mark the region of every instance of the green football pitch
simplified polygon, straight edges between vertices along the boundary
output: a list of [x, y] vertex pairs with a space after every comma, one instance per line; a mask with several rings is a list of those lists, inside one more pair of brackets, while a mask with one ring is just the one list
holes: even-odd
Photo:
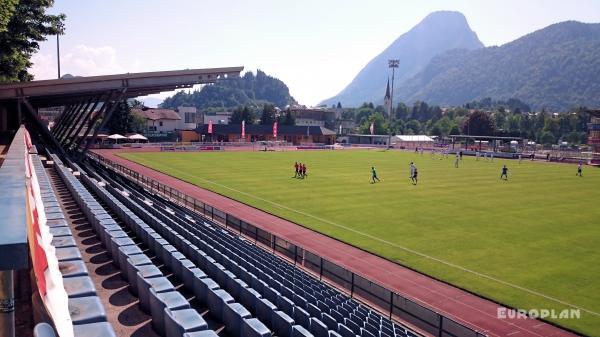
[[[582, 178], [576, 176], [576, 165], [495, 159], [493, 163], [466, 156], [455, 169], [454, 158], [442, 159], [410, 152], [371, 150], [344, 150], [338, 151], [164, 153], [121, 153], [123, 157], [285, 218], [473, 292], [513, 307], [525, 309], [580, 309], [581, 319], [551, 319], [559, 324], [587, 334], [600, 336], [600, 169], [585, 167]], [[307, 179], [294, 179], [294, 161], [307, 163]], [[419, 185], [411, 185], [408, 164], [414, 160], [419, 172]], [[371, 166], [375, 166], [382, 182], [371, 184]], [[503, 163], [509, 167], [508, 181], [499, 179]]]

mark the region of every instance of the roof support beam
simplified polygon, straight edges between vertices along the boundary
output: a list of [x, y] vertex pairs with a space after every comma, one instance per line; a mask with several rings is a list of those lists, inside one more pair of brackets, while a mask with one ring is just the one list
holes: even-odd
[[84, 100], [80, 102], [77, 106], [77, 107], [73, 112], [63, 124], [63, 126], [59, 132], [55, 134], [55, 138], [60, 141], [60, 140], [70, 128], [74, 120], [79, 114], [83, 108], [85, 104]]
[[106, 99], [103, 104], [101, 108], [93, 117], [88, 123], [87, 129], [82, 137], [78, 139], [74, 147], [75, 151], [81, 146], [82, 142], [86, 141], [87, 138], [90, 132], [93, 128], [97, 121], [103, 114], [106, 109], [109, 108], [111, 100], [112, 100], [115, 93], [114, 91], [110, 91], [107, 95]]
[[61, 115], [61, 118], [59, 123], [54, 125], [52, 129], [52, 134], [57, 135], [58, 135], [65, 126], [67, 121], [71, 116], [77, 109], [78, 105], [79, 102], [75, 102], [77, 103], [72, 104], [68, 110], [65, 109]]
[[41, 133], [55, 146], [56, 150], [60, 152], [65, 157], [65, 152], [61, 146], [53, 135], [48, 129], [41, 121], [34, 108], [31, 104], [25, 97], [19, 99], [27, 109], [26, 110], [38, 128]]
[[111, 106], [106, 112], [100, 124], [95, 130], [93, 135], [87, 142], [78, 159], [83, 159], [91, 144], [95, 141], [100, 130], [105, 126], [112, 116], [113, 112], [117, 107], [120, 102], [123, 98], [127, 91], [127, 88], [124, 88], [119, 94], [117, 98]]
[[93, 106], [89, 110], [86, 114], [84, 119], [83, 119], [77, 128], [76, 131], [73, 136], [69, 138], [65, 148], [68, 151], [73, 143], [78, 138], [79, 134], [85, 125], [88, 123], [89, 119], [94, 111], [101, 100], [103, 96], [104, 95], [98, 95], [98, 96]]
[[93, 101], [91, 98], [90, 98], [84, 108], [77, 114], [72, 122], [67, 128], [66, 132], [59, 141], [63, 144], [67, 141], [68, 141], [76, 127], [80, 122], [83, 117], [84, 117], [86, 113]]

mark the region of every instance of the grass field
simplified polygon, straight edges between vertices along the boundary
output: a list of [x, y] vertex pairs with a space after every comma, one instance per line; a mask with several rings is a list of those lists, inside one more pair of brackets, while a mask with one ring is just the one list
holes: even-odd
[[[466, 157], [458, 169], [454, 169], [454, 159], [432, 159], [427, 153], [421, 156], [408, 151], [349, 151], [170, 153], [122, 153], [121, 156], [216, 192], [268, 211], [430, 275], [513, 307], [528, 309], [554, 309], [581, 308], [581, 319], [553, 319], [559, 324], [590, 335], [600, 336], [600, 170], [585, 167], [583, 178], [575, 177], [576, 165], [571, 165], [497, 159], [493, 163]], [[294, 161], [307, 163], [309, 178], [302, 180], [292, 178]], [[410, 184], [408, 165], [412, 159], [419, 169], [419, 185]], [[376, 167], [382, 183], [370, 184], [370, 165]], [[505, 162], [509, 168], [509, 181], [500, 180], [500, 168]], [[424, 257], [421, 253], [441, 261]]]

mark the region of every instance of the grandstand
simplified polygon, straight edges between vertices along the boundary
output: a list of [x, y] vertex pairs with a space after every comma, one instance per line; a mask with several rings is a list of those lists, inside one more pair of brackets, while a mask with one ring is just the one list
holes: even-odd
[[[0, 243], [0, 299], [6, 300], [0, 318], [1, 336], [71, 337], [152, 336], [185, 337], [236, 336], [397, 337], [430, 336], [458, 337], [501, 336], [497, 331], [479, 331], [465, 322], [458, 322], [349, 271], [281, 238], [234, 219], [208, 205], [203, 205], [201, 213], [187, 204], [189, 196], [141, 177], [138, 171], [125, 173], [101, 157], [87, 151], [100, 129], [96, 119], [104, 115], [104, 125], [116, 103], [128, 97], [213, 81], [223, 74], [232, 76], [242, 68], [117, 75], [103, 77], [33, 82], [27, 85], [0, 86], [0, 112], [8, 115], [8, 128], [18, 125], [0, 169], [0, 202], [2, 239]], [[40, 106], [69, 105], [50, 132], [38, 119], [36, 112]], [[13, 280], [22, 279], [23, 274], [27, 282], [16, 282], [14, 288], [23, 289], [32, 284], [29, 294], [13, 294]], [[90, 107], [101, 100], [106, 101], [99, 112]], [[15, 310], [28, 311], [27, 319], [15, 314]], [[296, 263], [301, 249], [305, 263]], [[21, 106], [25, 107], [28, 114], [21, 116]], [[329, 271], [329, 281], [321, 276]]]

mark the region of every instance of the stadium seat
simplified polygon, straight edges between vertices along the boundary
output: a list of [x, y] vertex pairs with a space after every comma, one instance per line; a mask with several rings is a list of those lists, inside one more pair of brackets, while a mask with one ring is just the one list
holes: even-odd
[[293, 317], [297, 325], [298, 324], [308, 328], [310, 325], [310, 317], [309, 313], [305, 310], [297, 306], [296, 306], [293, 313]]
[[239, 303], [226, 303], [223, 308], [223, 321], [225, 325], [226, 331], [230, 333], [234, 337], [243, 337], [242, 332], [243, 320], [252, 317], [250, 313], [244, 306]]
[[71, 298], [68, 301], [68, 305], [71, 318], [74, 325], [102, 322], [106, 322], [106, 314], [103, 306], [100, 300], [97, 296], [91, 296], [87, 297]]
[[229, 293], [222, 289], [218, 289], [214, 290], [209, 289], [207, 295], [207, 305], [212, 315], [220, 321], [223, 322], [223, 314], [224, 306], [228, 303], [233, 303], [234, 300]]
[[258, 292], [251, 288], [242, 288], [240, 294], [240, 302], [247, 308], [253, 312], [256, 312], [256, 309], [257, 301], [263, 297], [258, 293]]
[[137, 260], [137, 256], [133, 256], [128, 259], [129, 266], [132, 268], [132, 273], [130, 274], [128, 269], [128, 279], [131, 291], [135, 295], [139, 297], [139, 290], [140, 282], [137, 278], [148, 278], [159, 277], [163, 276], [162, 272], [158, 268], [152, 264], [134, 265], [132, 264], [135, 257]]
[[193, 287], [196, 298], [201, 304], [206, 306], [208, 302], [208, 295], [209, 291], [213, 291], [214, 290], [219, 289], [219, 285], [210, 278], [208, 277], [194, 277], [194, 285]]
[[56, 251], [56, 257], [59, 262], [78, 260], [82, 260], [81, 254], [78, 248], [76, 247], [66, 247], [64, 248], [56, 248], [55, 253]]
[[206, 330], [202, 331], [192, 332], [186, 333], [182, 336], [184, 337], [218, 337], [218, 335], [212, 330]]
[[314, 335], [300, 325], [293, 325], [292, 328], [292, 337], [314, 337]]
[[187, 309], [190, 307], [188, 302], [178, 291], [170, 291], [161, 293], [157, 293], [154, 289], [150, 289], [149, 299], [150, 305], [150, 310], [152, 318], [152, 325], [159, 334], [164, 335], [165, 331], [164, 314], [164, 309], [166, 308], [172, 311], [174, 310]]
[[138, 284], [139, 302], [141, 309], [145, 312], [150, 313], [150, 289], [153, 289], [156, 293], [160, 293], [174, 290], [172, 283], [165, 277], [144, 278], [140, 276], [140, 272], [138, 272]]
[[58, 266], [63, 278], [74, 277], [84, 276], [88, 276], [89, 274], [84, 262], [80, 260], [69, 261], [59, 262]]
[[275, 311], [273, 315], [273, 328], [276, 335], [283, 337], [291, 337], [291, 333], [292, 327], [295, 323], [293, 319], [284, 312], [282, 311]]
[[86, 276], [81, 276], [77, 277], [63, 278], [63, 285], [65, 290], [70, 298], [84, 297], [89, 296], [96, 296], [96, 290], [94, 285], [90, 277]]
[[105, 322], [101, 322], [99, 323], [76, 325], [74, 327], [74, 336], [95, 337], [115, 337], [117, 336], [114, 331], [112, 327], [109, 323]]
[[55, 331], [54, 330], [50, 324], [46, 323], [38, 323], [34, 328], [33, 333], [34, 337], [56, 337]]
[[172, 311], [166, 308], [164, 310], [164, 317], [166, 336], [169, 337], [181, 337], [184, 333], [198, 331], [206, 330], [208, 327], [207, 323], [197, 311], [193, 309], [185, 309]]
[[247, 337], [271, 337], [271, 331], [259, 320], [255, 318], [251, 318], [249, 319], [245, 319], [243, 323], [242, 330], [242, 336]]
[[338, 322], [338, 326], [337, 330], [342, 337], [356, 337], [356, 334], [349, 328], [343, 324], [339, 323]]
[[326, 325], [321, 321], [317, 318], [311, 317], [310, 320], [310, 332], [316, 337], [328, 337], [328, 329]]

